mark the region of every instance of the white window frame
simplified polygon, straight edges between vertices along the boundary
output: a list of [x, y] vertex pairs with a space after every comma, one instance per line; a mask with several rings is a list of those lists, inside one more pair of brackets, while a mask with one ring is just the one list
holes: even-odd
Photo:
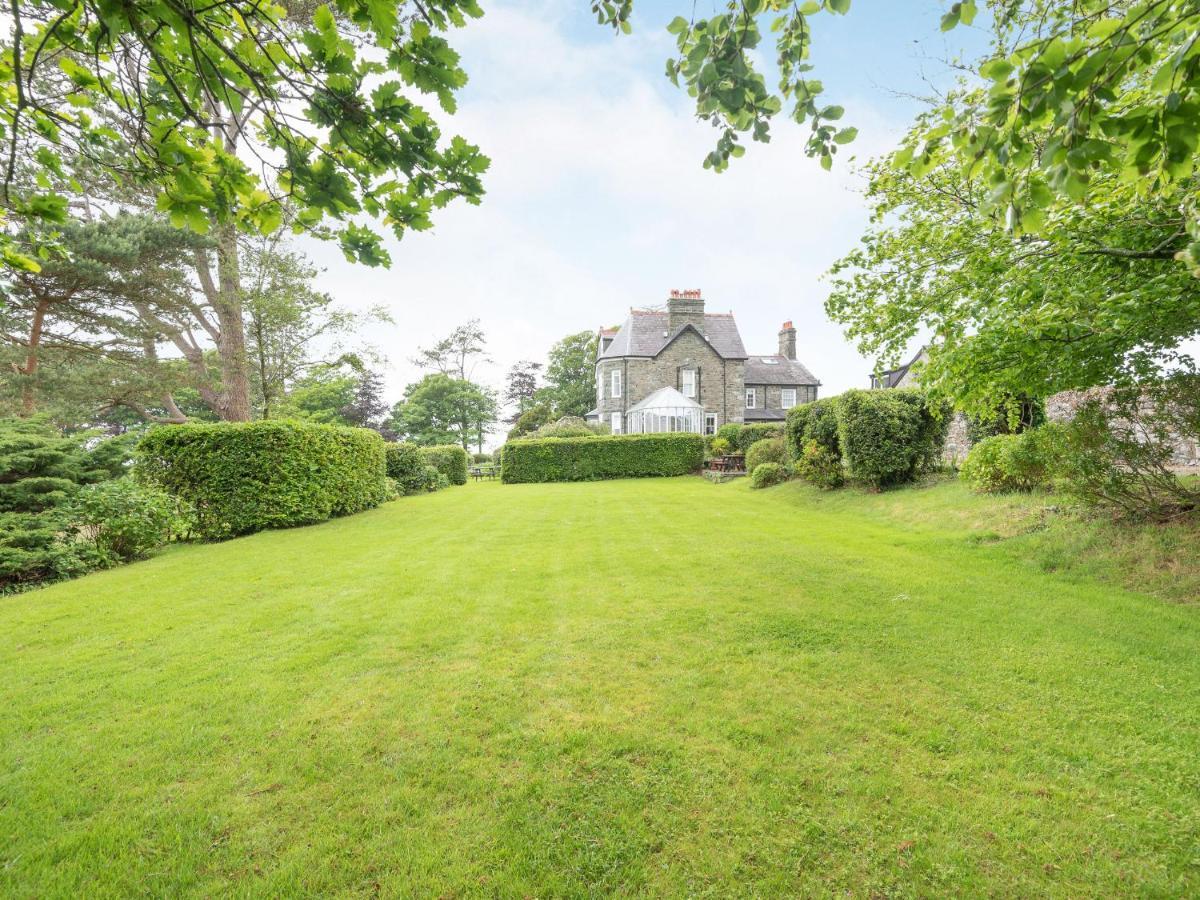
[[696, 399], [697, 393], [697, 369], [682, 369], [681, 377], [683, 390], [682, 393], [686, 398]]
[[610, 399], [620, 399], [622, 395], [622, 379], [620, 370], [613, 369], [610, 374]]
[[[785, 410], [789, 409], [797, 405], [798, 401], [798, 388], [783, 388], [781, 391], [781, 407]], [[790, 394], [790, 403], [789, 401]]]
[[[711, 413], [707, 412], [704, 415], [703, 426], [705, 435], [715, 435], [718, 427], [718, 414], [714, 412]], [[710, 421], [711, 423], [711, 431], [710, 428]]]
[[746, 388], [745, 395], [745, 409], [753, 409], [757, 408], [757, 393], [756, 388]]
[[611, 430], [612, 434], [623, 434], [623, 418], [621, 412], [613, 412], [610, 416]]

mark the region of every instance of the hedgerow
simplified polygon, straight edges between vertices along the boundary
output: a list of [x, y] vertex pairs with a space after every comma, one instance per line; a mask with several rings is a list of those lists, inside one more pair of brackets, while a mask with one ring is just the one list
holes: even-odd
[[385, 444], [377, 433], [366, 429], [281, 421], [161, 426], [152, 429], [138, 446], [136, 470], [139, 477], [190, 503], [195, 510], [197, 535], [207, 539], [220, 539], [267, 529], [309, 524], [374, 507], [389, 497]]
[[726, 439], [733, 451], [744, 454], [755, 442], [784, 435], [784, 423], [754, 423], [748, 424], [728, 423], [718, 428], [716, 437]]
[[402, 441], [401, 443], [389, 443], [386, 448], [386, 464], [388, 477], [394, 480], [403, 494], [414, 494], [426, 489], [425, 469], [427, 464], [419, 446]]
[[551, 438], [513, 441], [505, 445], [501, 465], [501, 480], [506, 483], [578, 481], [634, 477], [674, 476], [697, 471], [704, 463], [704, 438], [698, 434], [671, 433], [663, 434]]
[[460, 445], [440, 445], [429, 447], [421, 447], [420, 451], [426, 464], [433, 466], [454, 485], [463, 485], [467, 484], [468, 454]]

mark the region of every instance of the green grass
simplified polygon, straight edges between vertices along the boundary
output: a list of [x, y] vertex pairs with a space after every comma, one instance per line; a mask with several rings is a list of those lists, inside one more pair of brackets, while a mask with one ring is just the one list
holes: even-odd
[[490, 482], [399, 501], [353, 518], [214, 545], [177, 548], [150, 561], [0, 601], [0, 894], [7, 896], [507, 896], [743, 894], [1183, 896], [1200, 892], [1200, 608], [1110, 586], [1088, 567], [1047, 572], [1049, 527], [1030, 527], [1044, 501], [973, 498], [955, 485], [881, 495], [823, 495], [794, 484], [761, 492], [687, 479], [504, 487]]

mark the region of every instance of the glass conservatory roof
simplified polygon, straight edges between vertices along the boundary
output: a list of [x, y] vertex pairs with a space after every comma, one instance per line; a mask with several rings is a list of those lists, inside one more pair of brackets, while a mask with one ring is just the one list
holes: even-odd
[[668, 409], [702, 409], [701, 405], [696, 401], [686, 397], [679, 391], [671, 387], [664, 387], [652, 393], [641, 401], [630, 408], [629, 413], [647, 410]]

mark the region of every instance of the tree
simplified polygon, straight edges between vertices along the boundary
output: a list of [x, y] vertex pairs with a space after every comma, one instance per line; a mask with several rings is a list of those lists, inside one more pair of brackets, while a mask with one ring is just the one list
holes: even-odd
[[865, 353], [894, 361], [917, 336], [933, 333], [929, 360], [922, 374], [922, 384], [981, 417], [1013, 397], [1044, 397], [1060, 390], [1149, 378], [1166, 369], [1188, 370], [1193, 362], [1176, 348], [1200, 329], [1200, 282], [1158, 248], [1179, 244], [1186, 212], [1159, 194], [1146, 195], [1114, 174], [1096, 174], [1087, 205], [1058, 198], [1046, 208], [1046, 227], [1040, 235], [1016, 234], [985, 202], [990, 183], [948, 161], [919, 177], [884, 160], [870, 165], [868, 194], [874, 222], [859, 247], [834, 266], [833, 288], [825, 308]]
[[466, 450], [473, 439], [481, 451], [485, 435], [496, 420], [497, 406], [495, 397], [490, 391], [470, 382], [440, 373], [433, 373], [408, 386], [403, 400], [394, 406], [388, 427], [404, 439], [424, 446], [459, 442]]
[[583, 416], [594, 407], [596, 393], [595, 366], [598, 338], [594, 332], [586, 331], [570, 335], [557, 342], [550, 350], [548, 364], [546, 368], [546, 386], [537, 392], [536, 399], [553, 407], [558, 416]]
[[354, 404], [359, 382], [357, 373], [352, 370], [348, 373], [344, 364], [317, 367], [293, 382], [278, 408], [277, 418], [296, 418], [326, 424], [349, 425], [350, 421], [345, 416], [345, 411]]
[[512, 425], [528, 410], [534, 405], [538, 386], [539, 374], [543, 367], [541, 363], [522, 360], [516, 363], [509, 370], [508, 379], [503, 398], [504, 403], [511, 411], [506, 423]]
[[243, 256], [248, 272], [244, 287], [249, 359], [251, 363], [251, 389], [261, 418], [271, 418], [274, 405], [282, 401], [292, 384], [314, 369], [340, 362], [359, 364], [357, 355], [348, 352], [343, 340], [366, 323], [390, 320], [382, 308], [359, 314], [337, 307], [329, 295], [314, 288], [313, 283], [317, 270], [302, 256], [281, 242], [277, 234], [269, 238], [244, 241]]
[[341, 411], [343, 417], [350, 425], [382, 431], [384, 417], [390, 409], [383, 397], [383, 379], [375, 372], [366, 368], [359, 375], [353, 398]]
[[[435, 94], [444, 111], [454, 111], [454, 94], [467, 79], [444, 35], [482, 12], [473, 0], [426, 0], [416, 3], [341, 0], [335, 6], [296, 4], [288, 9], [251, 0], [198, 5], [158, 0], [131, 6], [84, 0], [64, 5], [53, 0], [9, 1], [9, 41], [0, 54], [0, 73], [13, 89], [0, 96], [0, 118], [5, 144], [0, 164], [0, 203], [10, 213], [53, 226], [65, 221], [66, 196], [45, 181], [27, 190], [16, 183], [20, 161], [33, 159], [49, 174], [62, 174], [64, 161], [82, 157], [126, 179], [153, 186], [173, 224], [215, 234], [224, 255], [221, 284], [232, 288], [238, 273], [228, 257], [235, 229], [267, 233], [279, 227], [283, 198], [298, 206], [298, 225], [319, 236], [337, 239], [348, 258], [373, 265], [389, 261], [379, 238], [362, 217], [385, 220], [396, 234], [429, 227], [431, 213], [458, 196], [477, 203], [487, 159], [459, 137], [445, 142], [431, 115], [404, 92]], [[9, 253], [7, 262], [36, 270], [40, 254]]]
[[473, 319], [463, 325], [456, 327], [450, 335], [438, 341], [431, 348], [420, 348], [417, 357], [411, 361], [421, 368], [434, 371], [466, 381], [470, 381], [473, 374], [473, 361], [484, 361], [488, 359], [485, 351], [486, 339], [478, 319]]
[[[49, 382], [63, 391], [62, 377], [85, 374], [95, 403], [145, 408], [149, 404], [160, 404], [164, 410], [162, 417], [146, 412], [146, 417], [178, 422], [184, 419], [164, 383], [154, 384], [158, 362], [154, 347], [159, 337], [155, 322], [142, 319], [139, 310], [176, 308], [184, 304], [191, 289], [184, 272], [188, 261], [202, 241], [153, 218], [123, 215], [87, 222], [73, 221], [64, 226], [60, 240], [62, 252], [50, 256], [37, 272], [15, 269], [0, 318], [9, 352], [18, 358], [7, 360], [20, 385], [20, 414], [30, 416], [39, 407], [39, 383], [44, 382], [47, 364], [53, 369]], [[136, 381], [140, 386], [136, 392], [129, 389]], [[31, 241], [18, 245], [29, 249]]]

